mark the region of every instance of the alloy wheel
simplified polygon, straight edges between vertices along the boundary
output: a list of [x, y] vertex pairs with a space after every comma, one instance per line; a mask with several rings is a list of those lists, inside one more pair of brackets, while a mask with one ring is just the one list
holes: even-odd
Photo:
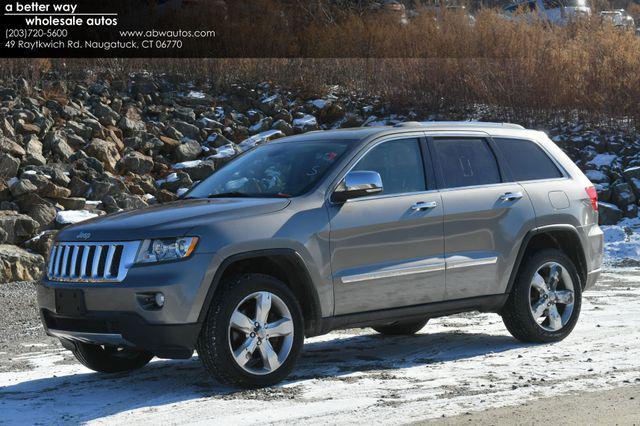
[[570, 320], [573, 312], [575, 298], [574, 291], [574, 283], [568, 270], [560, 264], [556, 262], [547, 262], [540, 267], [534, 275], [530, 285], [530, 308], [534, 319], [539, 327], [549, 332], [556, 332], [562, 329]]
[[294, 324], [289, 310], [283, 300], [273, 293], [266, 291], [259, 291], [251, 294], [243, 299], [236, 307], [231, 316], [228, 329], [228, 340], [231, 353], [237, 365], [251, 374], [262, 375], [273, 373], [285, 362], [293, 346], [294, 334]]

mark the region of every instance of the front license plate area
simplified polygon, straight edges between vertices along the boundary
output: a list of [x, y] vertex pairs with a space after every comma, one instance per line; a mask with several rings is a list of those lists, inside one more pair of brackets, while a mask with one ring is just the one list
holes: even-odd
[[56, 313], [60, 315], [71, 316], [79, 316], [86, 313], [84, 294], [82, 290], [68, 289], [55, 289], [55, 305]]

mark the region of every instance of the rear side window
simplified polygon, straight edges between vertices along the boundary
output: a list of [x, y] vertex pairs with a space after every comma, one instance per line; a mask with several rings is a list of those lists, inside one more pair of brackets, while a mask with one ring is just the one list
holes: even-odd
[[440, 169], [443, 182], [445, 188], [451, 188], [499, 183], [501, 179], [496, 158], [484, 139], [433, 139], [433, 146], [437, 163]]
[[562, 174], [558, 168], [543, 150], [535, 143], [531, 141], [522, 139], [515, 139], [497, 138], [494, 139], [507, 163], [515, 180], [520, 181], [547, 179], [562, 177]]

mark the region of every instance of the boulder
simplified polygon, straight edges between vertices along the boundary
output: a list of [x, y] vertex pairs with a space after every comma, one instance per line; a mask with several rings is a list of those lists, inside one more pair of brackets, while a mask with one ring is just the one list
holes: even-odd
[[119, 194], [107, 195], [101, 201], [106, 211], [112, 213], [121, 210], [128, 210], [144, 208], [148, 206], [148, 203], [141, 197], [136, 195], [123, 193], [117, 193]]
[[153, 169], [154, 163], [152, 158], [136, 151], [130, 151], [120, 160], [119, 165], [119, 169], [124, 172], [130, 172], [138, 174], [145, 174], [150, 173]]
[[193, 182], [188, 174], [181, 171], [177, 172], [172, 174], [161, 184], [162, 188], [175, 193], [179, 188], [190, 188]]
[[74, 154], [74, 150], [58, 132], [55, 132], [51, 138], [50, 144], [51, 150], [54, 154], [65, 160], [67, 160]]
[[102, 162], [106, 170], [113, 172], [115, 172], [117, 162], [120, 160], [120, 155], [115, 143], [96, 138], [92, 140], [90, 144], [85, 148], [85, 152], [90, 156], [95, 158]]
[[56, 200], [65, 210], [81, 210], [85, 208], [86, 202], [85, 198], [75, 197], [66, 197], [64, 198], [60, 198]]
[[46, 261], [49, 255], [56, 235], [58, 231], [54, 230], [49, 230], [40, 233], [33, 238], [25, 242], [24, 245], [29, 251], [42, 255]]
[[146, 126], [144, 122], [132, 119], [128, 117], [123, 117], [118, 121], [117, 125], [122, 131], [125, 136], [129, 136], [137, 132], [144, 131]]
[[614, 225], [618, 223], [622, 219], [623, 215], [623, 211], [615, 205], [613, 204], [603, 202], [599, 202], [599, 225]]
[[45, 268], [45, 261], [42, 255], [29, 253], [29, 252], [16, 246], [4, 244], [0, 246], [0, 282], [5, 283], [19, 281], [35, 281], [42, 278]]
[[69, 197], [71, 194], [71, 190], [68, 189], [61, 186], [56, 185], [51, 182], [47, 182], [45, 185], [38, 189], [38, 195], [47, 198], [51, 198], [56, 199]]
[[6, 234], [4, 241], [11, 244], [20, 244], [35, 236], [40, 226], [38, 222], [26, 215], [13, 211], [0, 210], [0, 227]]
[[618, 182], [613, 184], [611, 188], [612, 192], [611, 200], [620, 207], [623, 207], [636, 202], [636, 197], [633, 192], [630, 185], [626, 183], [622, 182]]
[[12, 178], [17, 176], [18, 170], [20, 166], [20, 160], [7, 153], [2, 153], [4, 154], [0, 154], [0, 178]]
[[174, 201], [178, 198], [176, 194], [165, 189], [162, 189], [156, 192], [156, 200], [161, 203], [166, 203]]
[[40, 224], [41, 227], [47, 227], [51, 225], [55, 218], [57, 211], [55, 207], [49, 202], [34, 193], [30, 193], [22, 196], [16, 200], [22, 212], [30, 217]]
[[191, 162], [181, 163], [179, 169], [177, 166], [176, 168], [188, 174], [192, 181], [199, 181], [205, 179], [211, 175], [215, 170], [215, 165], [214, 161], [210, 160], [200, 161], [201, 160], [196, 160]]
[[176, 160], [180, 162], [188, 161], [196, 159], [201, 153], [202, 149], [199, 143], [193, 140], [189, 140], [177, 147], [174, 153]]
[[611, 198], [611, 190], [610, 185], [606, 183], [601, 183], [603, 184], [594, 184], [595, 188], [598, 195], [598, 200], [606, 202], [610, 202]]
[[37, 191], [37, 186], [28, 179], [20, 179], [12, 185], [11, 184], [10, 191], [14, 198], [17, 198], [23, 195]]
[[191, 139], [200, 140], [200, 130], [197, 126], [187, 123], [183, 121], [177, 121], [173, 123], [173, 127], [183, 135]]
[[164, 146], [163, 145], [163, 150], [166, 152], [170, 153], [174, 151], [175, 149], [181, 145], [180, 141], [167, 136], [160, 136], [159, 138], [162, 142]]
[[609, 183], [610, 179], [603, 171], [591, 169], [584, 172], [588, 179], [594, 184]]
[[0, 135], [0, 151], [11, 155], [15, 157], [20, 157], [25, 156], [26, 152], [24, 148], [15, 142], [7, 138], [3, 138], [2, 139]]
[[89, 183], [88, 183], [76, 176], [73, 176], [70, 181], [69, 188], [71, 191], [71, 197], [85, 197], [90, 187]]

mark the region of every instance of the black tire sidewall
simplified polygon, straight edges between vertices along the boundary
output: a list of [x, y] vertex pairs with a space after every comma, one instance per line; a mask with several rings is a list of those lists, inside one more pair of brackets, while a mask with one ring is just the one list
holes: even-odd
[[[299, 304], [290, 289], [282, 282], [270, 276], [259, 274], [246, 274], [235, 278], [224, 284], [227, 288], [222, 299], [214, 301], [211, 311], [211, 316], [208, 320], [211, 332], [215, 333], [215, 340], [216, 362], [221, 363], [216, 370], [225, 369], [225, 378], [229, 378], [235, 384], [245, 387], [262, 387], [271, 385], [284, 379], [292, 370], [302, 349], [304, 338], [304, 327], [303, 318]], [[294, 328], [294, 336], [291, 350], [285, 362], [275, 372], [265, 375], [256, 375], [248, 372], [238, 365], [232, 355], [228, 340], [228, 329], [231, 316], [237, 305], [250, 294], [261, 291], [267, 291], [279, 297], [287, 306], [291, 314]]]
[[114, 373], [132, 371], [143, 367], [148, 364], [153, 357], [151, 353], [143, 351], [138, 351], [130, 357], [116, 356], [104, 350], [101, 346], [78, 342], [75, 343], [76, 349], [72, 352], [78, 361], [88, 368], [101, 373]]
[[[582, 283], [574, 264], [569, 257], [559, 250], [548, 249], [539, 252], [528, 259], [516, 282], [517, 287], [513, 295], [515, 298], [515, 308], [527, 314], [522, 316], [525, 320], [523, 325], [527, 333], [531, 335], [532, 340], [540, 342], [557, 342], [567, 337], [573, 330], [579, 318], [581, 309], [582, 295]], [[543, 264], [550, 262], [554, 262], [558, 263], [570, 273], [574, 288], [574, 303], [572, 315], [566, 325], [557, 331], [552, 331], [544, 330], [535, 320], [531, 312], [530, 301], [530, 286], [534, 275]]]

